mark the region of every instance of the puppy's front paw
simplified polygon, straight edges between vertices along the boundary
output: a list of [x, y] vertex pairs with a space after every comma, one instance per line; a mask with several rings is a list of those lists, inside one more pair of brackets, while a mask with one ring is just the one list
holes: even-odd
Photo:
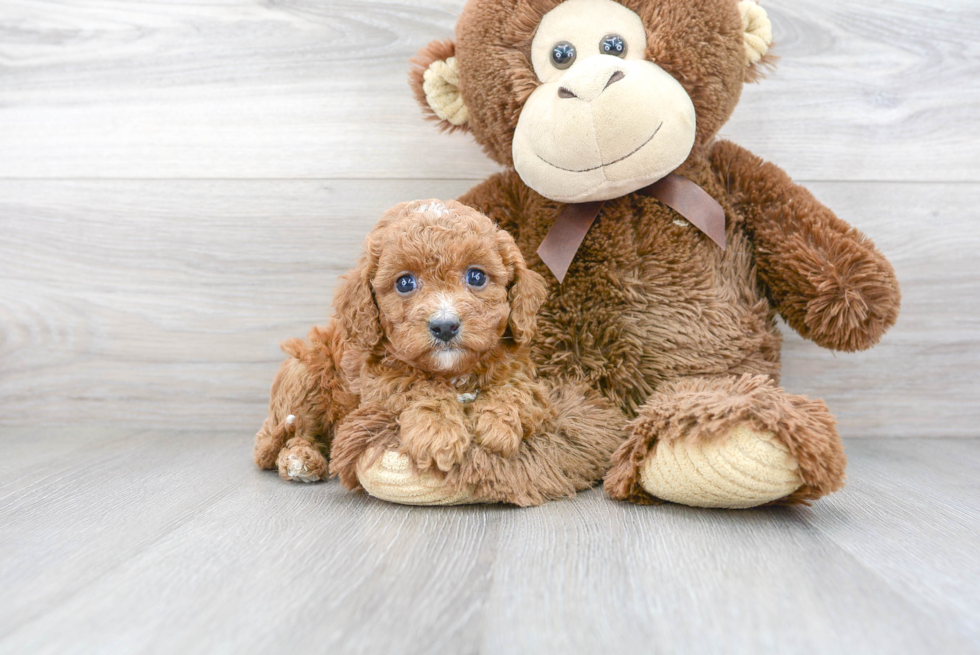
[[410, 457], [414, 460], [421, 470], [427, 470], [434, 464], [440, 471], [447, 472], [461, 461], [468, 446], [468, 440], [465, 433], [449, 429], [442, 429], [430, 433], [422, 438], [413, 438], [408, 441], [408, 449]]
[[463, 459], [464, 454], [469, 445], [469, 436], [462, 422], [430, 412], [405, 412], [401, 418], [401, 440], [407, 452], [420, 470], [425, 471], [434, 465], [441, 471], [448, 472]]
[[489, 409], [480, 413], [477, 420], [477, 433], [480, 443], [487, 448], [505, 457], [511, 457], [516, 454], [523, 439], [523, 432], [518, 413], [515, 408], [502, 408], [498, 409]]
[[277, 465], [280, 477], [286, 480], [308, 483], [319, 481], [327, 477], [327, 463], [325, 458], [310, 442], [300, 438], [295, 438], [290, 440], [280, 452], [277, 459]]

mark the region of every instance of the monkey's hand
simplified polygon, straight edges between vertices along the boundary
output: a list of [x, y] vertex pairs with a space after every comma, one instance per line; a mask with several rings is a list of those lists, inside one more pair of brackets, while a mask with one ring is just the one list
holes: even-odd
[[866, 236], [837, 217], [804, 188], [794, 183], [784, 171], [731, 143], [720, 140], [712, 149], [712, 166], [744, 219], [744, 228], [753, 245], [758, 273], [777, 309], [789, 325], [803, 336], [824, 347], [844, 351], [859, 351], [873, 346], [897, 319], [901, 295], [893, 267]]

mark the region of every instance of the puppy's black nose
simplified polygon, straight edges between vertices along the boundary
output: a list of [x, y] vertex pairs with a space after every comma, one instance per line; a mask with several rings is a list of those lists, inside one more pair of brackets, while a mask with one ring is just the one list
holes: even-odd
[[447, 342], [453, 339], [459, 331], [460, 323], [458, 318], [440, 318], [431, 320], [428, 325], [431, 333], [438, 339], [444, 342]]

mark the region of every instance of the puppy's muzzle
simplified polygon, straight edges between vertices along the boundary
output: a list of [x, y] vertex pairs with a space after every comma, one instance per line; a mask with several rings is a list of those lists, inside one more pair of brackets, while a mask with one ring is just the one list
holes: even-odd
[[458, 317], [452, 316], [444, 317], [435, 318], [429, 321], [428, 326], [430, 332], [436, 339], [447, 343], [457, 336], [460, 326], [460, 321]]

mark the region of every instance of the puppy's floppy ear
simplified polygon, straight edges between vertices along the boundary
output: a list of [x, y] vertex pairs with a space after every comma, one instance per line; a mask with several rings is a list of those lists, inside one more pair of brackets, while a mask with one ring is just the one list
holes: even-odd
[[469, 113], [460, 93], [460, 83], [454, 42], [450, 40], [432, 42], [421, 50], [411, 61], [413, 66], [410, 72], [410, 83], [416, 98], [428, 118], [438, 121], [442, 130], [454, 131], [459, 130], [468, 131]]
[[535, 335], [537, 313], [547, 296], [547, 287], [543, 277], [528, 268], [520, 251], [510, 234], [504, 230], [498, 229], [496, 236], [497, 247], [505, 265], [513, 271], [513, 278], [508, 289], [508, 297], [510, 305], [510, 315], [508, 321], [508, 330], [516, 343], [520, 345], [528, 345]]
[[380, 234], [384, 228], [379, 223], [365, 240], [364, 251], [356, 267], [342, 277], [334, 297], [335, 316], [339, 323], [345, 341], [352, 349], [366, 354], [371, 352], [379, 344], [383, 337], [379, 310], [375, 300], [371, 283], [377, 269], [381, 246]]

